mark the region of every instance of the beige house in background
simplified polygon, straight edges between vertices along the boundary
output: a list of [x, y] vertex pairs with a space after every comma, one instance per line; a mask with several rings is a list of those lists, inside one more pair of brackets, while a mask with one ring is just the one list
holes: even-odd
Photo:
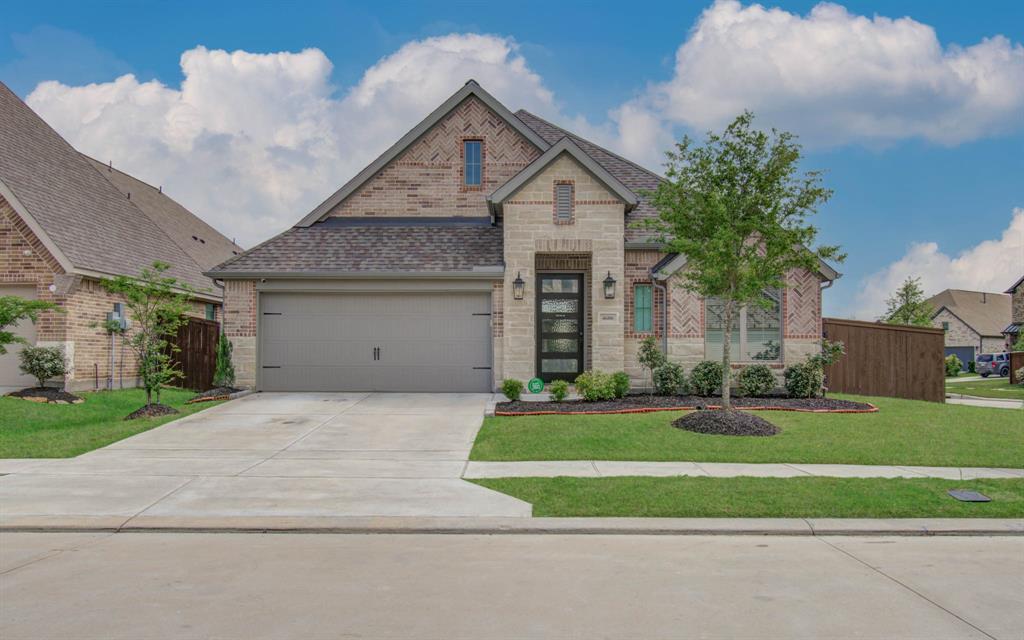
[[947, 289], [927, 299], [933, 308], [932, 325], [945, 330], [945, 355], [958, 355], [965, 369], [980, 353], [998, 353], [1006, 350], [1007, 346], [1003, 333], [1011, 319], [1011, 296], [1005, 294], [951, 289]]
[[[637, 224], [657, 215], [645, 195], [661, 182], [658, 175], [528, 112], [511, 112], [472, 79], [366, 168], [287, 231], [206, 272], [225, 284], [225, 332], [233, 342], [238, 383], [265, 390], [490, 391], [504, 378], [574, 379], [583, 370], [628, 371], [637, 385], [645, 384], [635, 357], [642, 338], [655, 336], [672, 359], [689, 368], [704, 359], [719, 359], [722, 348], [721, 304], [688, 293], [678, 286], [687, 263]], [[732, 349], [738, 364], [761, 362], [779, 371], [820, 348], [822, 290], [840, 275], [822, 262], [814, 271], [793, 270], [784, 289], [764, 292], [770, 307], [743, 310]]]
[[[202, 272], [242, 251], [238, 246], [155, 187], [79, 153], [12, 92], [0, 82], [0, 294], [54, 301], [65, 313], [45, 312], [37, 324], [22, 323], [15, 330], [31, 344], [61, 346], [71, 368], [63, 383], [71, 390], [104, 388], [108, 380], [134, 385], [134, 367], [128, 352], [115, 348], [112, 361], [110, 337], [100, 325], [121, 300], [103, 289], [99, 280], [119, 275], [135, 275], [158, 259], [171, 265], [169, 274], [195, 288], [193, 315], [219, 320], [223, 294]], [[18, 346], [0, 358], [0, 388], [12, 390], [36, 383], [18, 370]]]

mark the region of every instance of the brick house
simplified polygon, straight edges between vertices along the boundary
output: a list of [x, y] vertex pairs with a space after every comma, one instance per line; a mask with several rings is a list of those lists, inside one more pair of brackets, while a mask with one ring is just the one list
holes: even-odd
[[1018, 339], [1022, 330], [1024, 330], [1024, 274], [1004, 293], [1011, 295], [1011, 320], [1009, 325], [1005, 327], [1002, 333], [1005, 338], [1006, 348], [1008, 349], [1014, 345]]
[[[222, 290], [201, 272], [241, 252], [240, 248], [158, 189], [79, 153], [4, 85], [0, 82], [0, 294], [54, 301], [65, 313], [45, 312], [36, 324], [23, 323], [15, 330], [32, 343], [63, 347], [71, 368], [64, 385], [74, 390], [106, 387], [107, 378], [134, 385], [134, 365], [128, 352], [115, 347], [112, 362], [110, 337], [100, 325], [119, 299], [103, 290], [99, 279], [117, 275], [134, 275], [158, 259], [171, 265], [170, 274], [194, 288], [193, 315], [218, 319], [223, 298]], [[16, 347], [0, 358], [0, 387], [19, 388], [32, 384], [33, 380], [19, 373]]]
[[1011, 299], [1009, 295], [986, 292], [947, 289], [929, 298], [928, 303], [933, 307], [932, 326], [945, 330], [945, 356], [956, 354], [963, 364], [963, 369], [981, 353], [997, 353], [1006, 350], [1006, 342], [1002, 333], [1010, 319]]
[[[263, 390], [491, 391], [505, 378], [573, 379], [583, 370], [628, 371], [638, 386], [644, 384], [635, 356], [641, 339], [655, 335], [671, 358], [689, 368], [701, 360], [719, 358], [723, 346], [719, 304], [696, 297], [677, 286], [686, 267], [684, 258], [669, 253], [636, 222], [657, 215], [643, 194], [658, 187], [658, 175], [525, 111], [512, 112], [471, 80], [395, 144], [289, 230], [206, 273], [225, 282], [225, 331], [233, 342], [239, 382]], [[763, 362], [778, 370], [815, 351], [821, 336], [821, 291], [840, 275], [823, 262], [815, 272], [793, 271], [784, 290], [765, 292], [773, 308], [744, 310], [733, 351], [741, 362]]]

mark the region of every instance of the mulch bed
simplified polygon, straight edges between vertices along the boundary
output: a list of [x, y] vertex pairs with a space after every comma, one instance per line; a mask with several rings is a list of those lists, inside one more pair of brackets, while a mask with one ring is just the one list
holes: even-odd
[[42, 387], [44, 388], [28, 388], [8, 393], [8, 396], [19, 398], [40, 403], [67, 404], [79, 404], [84, 402], [83, 398], [56, 388]]
[[186, 404], [190, 404], [195, 403], [229, 399], [230, 395], [237, 392], [242, 391], [242, 389], [231, 387], [216, 387], [209, 390], [201, 392], [196, 395], [187, 401]]
[[124, 418], [125, 421], [143, 418], [157, 417], [176, 414], [180, 411], [170, 406], [154, 403], [145, 406], [133, 412]]
[[[718, 397], [638, 395], [632, 395], [616, 400], [588, 402], [581, 400], [557, 402], [533, 402], [527, 401], [503, 402], [496, 405], [495, 415], [504, 416], [528, 415], [641, 413], [659, 411], [672, 411], [720, 408]], [[769, 410], [826, 413], [870, 413], [879, 411], [873, 404], [830, 398], [797, 398], [775, 397], [756, 398], [734, 397], [731, 402], [735, 408], [747, 410]]]
[[771, 436], [780, 432], [779, 427], [756, 415], [740, 411], [704, 410], [691, 413], [673, 421], [672, 425], [677, 428], [693, 432], [704, 434], [740, 436]]

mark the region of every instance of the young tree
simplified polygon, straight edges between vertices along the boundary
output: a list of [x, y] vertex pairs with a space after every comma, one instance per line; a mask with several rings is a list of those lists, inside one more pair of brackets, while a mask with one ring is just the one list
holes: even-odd
[[919, 278], [908, 277], [903, 283], [886, 302], [887, 310], [880, 320], [889, 324], [894, 324], [924, 326], [931, 326], [935, 310], [926, 300]]
[[169, 352], [171, 348], [168, 339], [176, 334], [178, 328], [187, 322], [186, 313], [190, 308], [189, 295], [191, 288], [172, 277], [163, 275], [171, 266], [161, 262], [154, 262], [152, 267], [144, 268], [139, 277], [119, 276], [113, 279], [101, 281], [108, 291], [124, 298], [132, 324], [126, 336], [127, 343], [137, 358], [139, 376], [145, 389], [147, 406], [153, 404], [153, 395], [155, 391], [159, 405], [161, 387], [182, 375], [174, 366]]
[[233, 388], [235, 381], [235, 373], [232, 360], [232, 353], [233, 349], [232, 344], [223, 331], [222, 331], [219, 337], [216, 350], [216, 356], [215, 369], [213, 379], [213, 385], [216, 387], [222, 387]]
[[745, 111], [720, 133], [709, 133], [703, 145], [697, 145], [687, 136], [667, 154], [666, 177], [652, 196], [660, 217], [646, 224], [659, 232], [670, 251], [681, 253], [688, 259], [681, 285], [700, 296], [722, 300], [724, 325], [722, 407], [730, 410], [731, 338], [738, 312], [745, 305], [769, 305], [763, 293], [766, 289], [785, 288], [785, 274], [793, 268], [816, 269], [819, 258], [841, 261], [844, 257], [834, 245], [811, 248], [819, 231], [807, 221], [833, 192], [822, 186], [820, 171], [797, 172], [802, 153], [793, 134], [773, 130], [769, 134], [752, 128], [753, 114]]
[[27, 319], [34, 323], [37, 321], [40, 313], [47, 310], [63, 311], [52, 302], [40, 300], [30, 300], [15, 296], [0, 296], [0, 356], [7, 353], [6, 347], [16, 343], [25, 344], [26, 341], [9, 330], [14, 325], [23, 320]]

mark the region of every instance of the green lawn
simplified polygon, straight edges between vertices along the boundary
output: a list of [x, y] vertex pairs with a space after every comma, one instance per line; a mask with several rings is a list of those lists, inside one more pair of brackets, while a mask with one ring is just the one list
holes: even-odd
[[[992, 480], [954, 481], [935, 479], [863, 479], [814, 477], [802, 478], [717, 478], [695, 477], [659, 478], [635, 477], [589, 478], [558, 477], [554, 478], [505, 478], [474, 480], [478, 484], [514, 496], [533, 504], [533, 515], [539, 517], [824, 517], [847, 518], [981, 517], [999, 518], [1024, 516], [1024, 480]], [[993, 499], [988, 503], [967, 503], [956, 501], [945, 493], [951, 487], [978, 490]]]
[[1024, 411], [974, 407], [885, 398], [840, 396], [874, 403], [881, 411], [871, 414], [817, 414], [763, 411], [758, 414], [783, 428], [780, 434], [770, 437], [740, 437], [697, 434], [673, 428], [670, 423], [682, 413], [668, 412], [623, 415], [486, 417], [471, 454], [471, 460], [586, 460], [780, 462], [1009, 467], [1024, 468]]
[[1011, 385], [1008, 377], [991, 377], [986, 380], [948, 383], [946, 385], [946, 392], [950, 393], [991, 398], [1002, 398], [1024, 400], [1024, 385]]
[[0, 397], [0, 458], [72, 457], [155, 427], [175, 419], [218, 404], [214, 402], [185, 405], [185, 401], [196, 394], [191, 390], [165, 389], [162, 393], [162, 402], [176, 408], [182, 413], [166, 417], [123, 421], [124, 417], [145, 404], [145, 394], [141, 389], [80, 393], [86, 402], [76, 405], [41, 404], [8, 397]]

